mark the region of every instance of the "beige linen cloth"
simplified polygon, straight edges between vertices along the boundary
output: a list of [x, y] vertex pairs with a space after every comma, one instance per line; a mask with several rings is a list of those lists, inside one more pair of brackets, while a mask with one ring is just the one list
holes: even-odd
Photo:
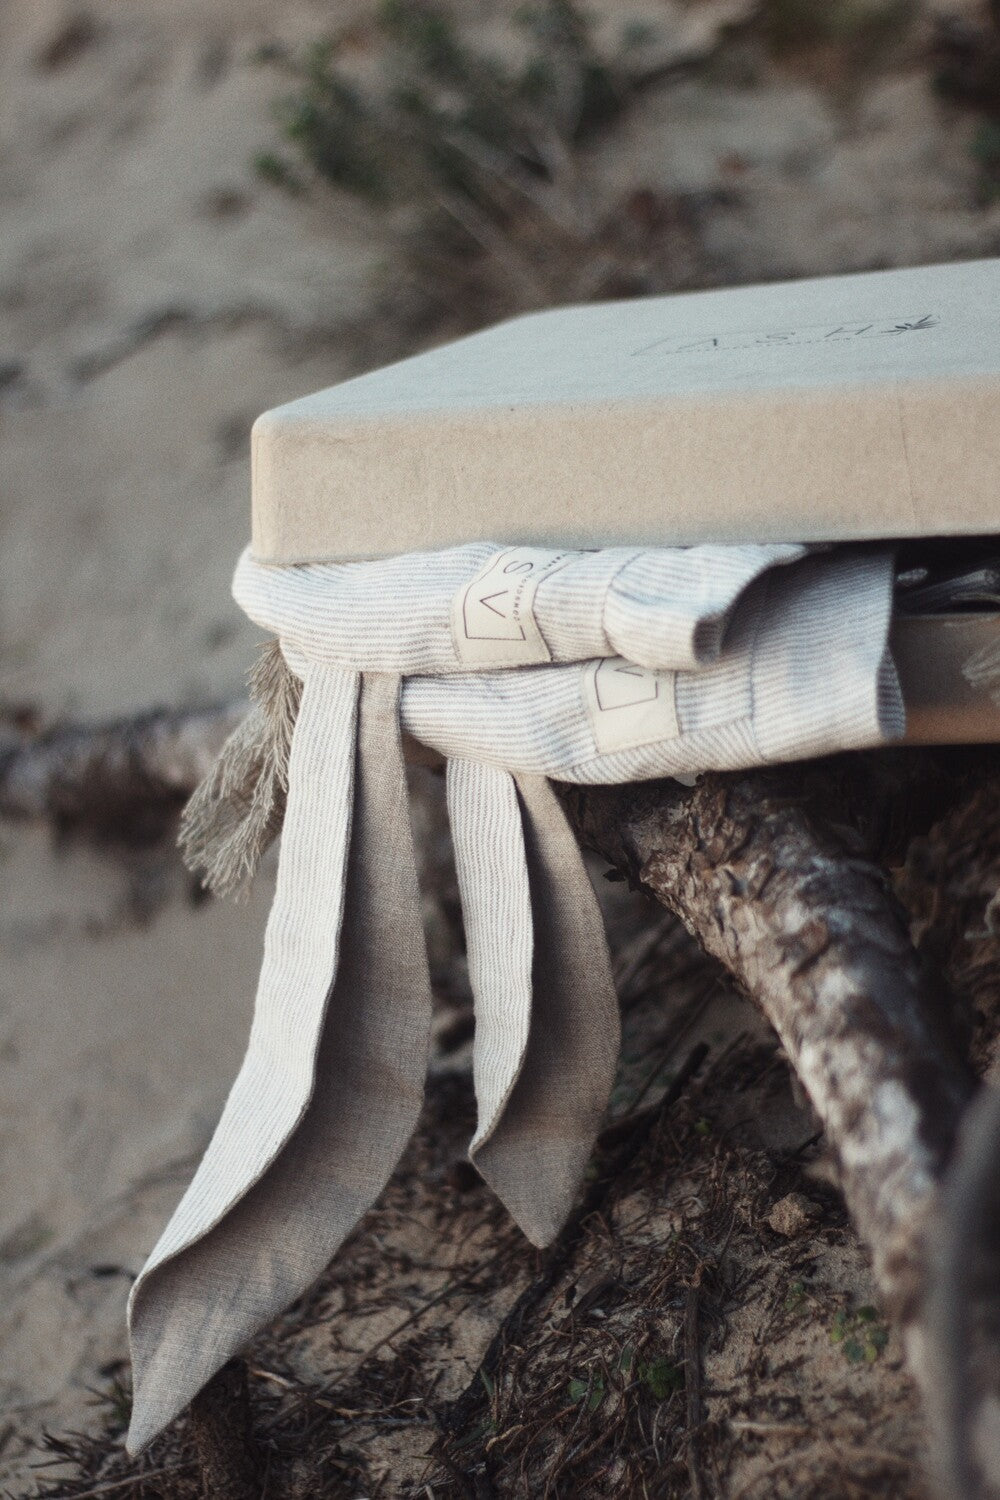
[[612, 1084], [618, 1049], [618, 1013], [598, 908], [577, 845], [548, 779], [597, 784], [741, 767], [884, 743], [904, 733], [905, 715], [887, 644], [894, 583], [891, 551], [847, 548], [815, 553], [797, 545], [550, 552], [485, 544], [363, 563], [268, 567], [242, 556], [233, 594], [250, 617], [278, 638], [257, 675], [258, 704], [190, 805], [184, 829], [190, 853], [221, 889], [251, 874], [265, 844], [283, 828], [278, 874], [247, 1054], [203, 1161], [135, 1285], [129, 1305], [135, 1392], [129, 1449], [142, 1448], [234, 1352], [312, 1283], [386, 1183], [418, 1120], [427, 1058], [431, 1004], [403, 763], [402, 732], [442, 755], [475, 1004], [474, 1079], [479, 1118], [469, 1155], [533, 1243], [549, 1243], [569, 1212]]

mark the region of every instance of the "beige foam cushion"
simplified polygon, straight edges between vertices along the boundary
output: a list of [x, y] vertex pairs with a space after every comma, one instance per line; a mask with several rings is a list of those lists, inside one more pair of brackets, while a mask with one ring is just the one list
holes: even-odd
[[579, 547], [859, 539], [996, 531], [1000, 507], [1000, 259], [562, 309], [525, 317], [266, 412], [253, 433], [253, 551], [262, 562], [366, 558], [473, 541]]

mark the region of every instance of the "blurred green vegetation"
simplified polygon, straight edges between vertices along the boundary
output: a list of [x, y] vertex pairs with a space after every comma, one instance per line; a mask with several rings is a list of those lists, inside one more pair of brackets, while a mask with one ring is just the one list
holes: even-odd
[[542, 0], [515, 13], [516, 56], [506, 59], [470, 45], [446, 7], [420, 0], [382, 0], [377, 23], [378, 70], [365, 89], [342, 67], [335, 42], [319, 42], [295, 57], [268, 52], [263, 59], [280, 65], [295, 85], [275, 106], [281, 134], [294, 149], [294, 160], [267, 152], [256, 163], [266, 177], [292, 185], [300, 184], [303, 165], [330, 183], [378, 203], [434, 200], [495, 215], [508, 206], [509, 193], [554, 180], [567, 153], [590, 132], [618, 115], [629, 95], [625, 75], [603, 60], [592, 45], [590, 24], [572, 0]]
[[575, 0], [533, 0], [483, 38], [463, 29], [440, 0], [382, 0], [373, 29], [314, 45], [295, 55], [270, 48], [259, 60], [279, 68], [291, 85], [274, 105], [284, 149], [259, 154], [255, 168], [262, 177], [295, 193], [327, 183], [388, 212], [385, 228], [395, 250], [385, 321], [402, 334], [402, 348], [535, 307], [668, 290], [693, 283], [693, 234], [685, 201], [662, 196], [638, 183], [610, 205], [588, 185], [582, 147], [621, 115], [657, 71], [648, 66], [649, 28], [627, 23], [604, 29], [599, 48], [591, 21]]
[[[386, 212], [385, 230], [394, 253], [391, 318], [408, 347], [425, 336], [447, 335], [519, 311], [563, 302], [668, 291], [712, 281], [698, 226], [698, 198], [657, 192], [641, 181], [625, 186], [617, 204], [602, 198], [588, 179], [588, 145], [608, 126], [623, 119], [643, 89], [677, 65], [670, 60], [670, 37], [623, 13], [615, 35], [614, 11], [605, 9], [599, 29], [581, 0], [533, 0], [486, 27], [463, 26], [446, 0], [382, 0], [373, 21], [294, 52], [270, 47], [259, 58], [283, 74], [287, 86], [273, 106], [281, 144], [256, 156], [259, 176], [293, 193], [326, 183]], [[903, 58], [922, 61], [941, 94], [979, 111], [983, 121], [972, 142], [980, 201], [987, 205], [1000, 194], [1000, 0], [985, 0], [982, 21], [945, 19], [929, 55], [925, 39], [915, 41], [916, 0], [762, 0], [731, 28], [723, 24], [686, 70], [755, 57], [783, 70], [799, 64], [837, 88]]]

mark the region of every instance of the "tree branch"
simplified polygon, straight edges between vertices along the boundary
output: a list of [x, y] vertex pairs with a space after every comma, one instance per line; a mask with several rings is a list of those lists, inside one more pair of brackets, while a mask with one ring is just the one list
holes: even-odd
[[[667, 782], [637, 786], [563, 789], [563, 797], [582, 839], [678, 916], [771, 1021], [818, 1114], [837, 1159], [848, 1207], [872, 1254], [875, 1273], [888, 1307], [905, 1324], [917, 1318], [925, 1283], [926, 1232], [936, 1193], [975, 1082], [956, 1042], [949, 998], [927, 975], [910, 941], [903, 912], [892, 897], [884, 870], [859, 849], [859, 817], [839, 836], [810, 807], [819, 772], [815, 767], [705, 776], [692, 791]], [[845, 801], [835, 797], [836, 762], [827, 771], [825, 806], [844, 817]]]
[[152, 842], [166, 832], [184, 801], [211, 766], [224, 741], [247, 711], [246, 702], [200, 710], [153, 710], [142, 715], [94, 725], [63, 725], [35, 735], [0, 729], [0, 816], [20, 820], [49, 820], [61, 831], [76, 830], [102, 842], [135, 844]]

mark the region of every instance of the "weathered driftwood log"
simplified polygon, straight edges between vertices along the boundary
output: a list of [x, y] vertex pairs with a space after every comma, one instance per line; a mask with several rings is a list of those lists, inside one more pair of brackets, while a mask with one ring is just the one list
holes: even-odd
[[60, 829], [76, 829], [100, 839], [136, 843], [161, 835], [214, 761], [225, 739], [245, 715], [248, 705], [240, 702], [201, 710], [154, 710], [137, 716], [91, 725], [61, 725], [37, 735], [0, 729], [0, 816], [22, 820], [47, 820]]
[[[882, 867], [861, 853], [858, 816], [840, 836], [810, 806], [811, 792], [798, 768], [705, 777], [691, 790], [669, 784], [562, 790], [580, 837], [676, 914], [772, 1022], [825, 1130], [837, 1160], [849, 1209], [873, 1256], [874, 1270], [888, 1307], [905, 1326], [917, 1317], [925, 1281], [926, 1232], [940, 1180], [974, 1084], [954, 1035], [950, 1003], [921, 966]], [[836, 776], [830, 776], [827, 815], [845, 818], [853, 811], [836, 797]]]

